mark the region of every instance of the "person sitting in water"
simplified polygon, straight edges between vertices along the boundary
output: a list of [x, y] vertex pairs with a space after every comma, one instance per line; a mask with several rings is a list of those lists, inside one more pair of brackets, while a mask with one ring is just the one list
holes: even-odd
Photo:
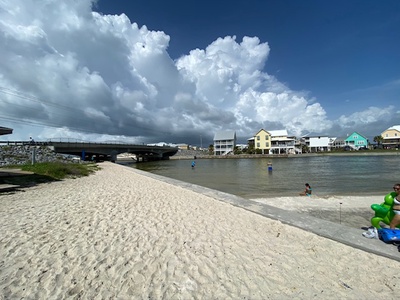
[[312, 190], [311, 186], [307, 183], [305, 184], [305, 188], [304, 192], [303, 192], [298, 195], [303, 196], [311, 196], [312, 192]]

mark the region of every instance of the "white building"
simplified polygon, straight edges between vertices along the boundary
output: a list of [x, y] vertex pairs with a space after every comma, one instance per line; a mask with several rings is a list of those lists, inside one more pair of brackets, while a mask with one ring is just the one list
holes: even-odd
[[236, 145], [236, 132], [234, 131], [219, 131], [215, 133], [214, 140], [214, 155], [226, 155], [232, 153]]
[[309, 149], [310, 152], [323, 152], [330, 151], [334, 147], [334, 143], [336, 139], [336, 137], [318, 136], [306, 136], [302, 138], [305, 144]]

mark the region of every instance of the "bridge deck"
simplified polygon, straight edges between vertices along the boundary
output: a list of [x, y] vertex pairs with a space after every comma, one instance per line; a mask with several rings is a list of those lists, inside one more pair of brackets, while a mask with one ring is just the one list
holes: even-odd
[[137, 145], [133, 144], [107, 143], [77, 142], [62, 142], [52, 141], [42, 142], [22, 141], [4, 142], [0, 141], [0, 143], [10, 145], [46, 146], [51, 147], [55, 152], [59, 153], [75, 155], [82, 157], [102, 156], [110, 158], [112, 161], [116, 161], [118, 154], [125, 153], [129, 153], [134, 154], [138, 157], [142, 158], [142, 160], [152, 160], [167, 159], [177, 153], [178, 147], [162, 146]]

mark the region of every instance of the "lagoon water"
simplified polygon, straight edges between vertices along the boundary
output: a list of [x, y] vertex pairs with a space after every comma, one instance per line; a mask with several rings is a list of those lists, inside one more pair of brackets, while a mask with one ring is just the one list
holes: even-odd
[[[304, 188], [306, 181], [312, 186], [314, 195], [322, 197], [340, 195], [372, 195], [383, 196], [392, 191], [393, 184], [400, 182], [400, 156], [367, 156], [319, 156], [280, 158], [234, 159], [197, 159], [195, 168], [191, 167], [192, 160], [170, 160], [132, 164], [132, 167], [145, 171], [233, 194], [247, 199], [284, 196], [297, 196]], [[268, 162], [272, 162], [273, 170], [268, 172]]]

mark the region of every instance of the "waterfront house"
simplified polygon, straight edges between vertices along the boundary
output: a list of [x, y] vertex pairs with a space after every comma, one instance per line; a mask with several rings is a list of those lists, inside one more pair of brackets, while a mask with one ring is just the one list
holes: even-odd
[[293, 137], [289, 137], [288, 134], [287, 130], [270, 130], [268, 131], [271, 136], [271, 145], [269, 153], [272, 154], [295, 154], [296, 152], [301, 153], [301, 150], [295, 148], [295, 140], [297, 140]]
[[332, 148], [344, 148], [345, 146], [345, 139], [347, 138], [343, 137], [339, 137], [335, 139], [333, 143]]
[[381, 134], [383, 141], [382, 143], [384, 147], [394, 147], [398, 148], [400, 145], [400, 125], [396, 125], [387, 129], [383, 132]]
[[362, 135], [356, 132], [353, 132], [352, 134], [345, 139], [345, 146], [349, 146], [353, 149], [358, 150], [361, 148], [368, 147], [368, 139]]
[[254, 148], [256, 149], [260, 149], [263, 155], [264, 154], [268, 154], [270, 153], [271, 143], [271, 134], [267, 131], [263, 129], [262, 129], [258, 131], [254, 137]]
[[334, 146], [335, 141], [337, 137], [319, 136], [303, 136], [302, 139], [303, 143], [307, 146], [310, 152], [322, 152], [331, 151], [331, 150]]
[[254, 136], [250, 138], [247, 140], [248, 147], [251, 148], [255, 149], [255, 140]]
[[214, 155], [223, 155], [232, 154], [234, 149], [236, 145], [236, 132], [234, 131], [218, 131], [215, 133], [214, 140]]

